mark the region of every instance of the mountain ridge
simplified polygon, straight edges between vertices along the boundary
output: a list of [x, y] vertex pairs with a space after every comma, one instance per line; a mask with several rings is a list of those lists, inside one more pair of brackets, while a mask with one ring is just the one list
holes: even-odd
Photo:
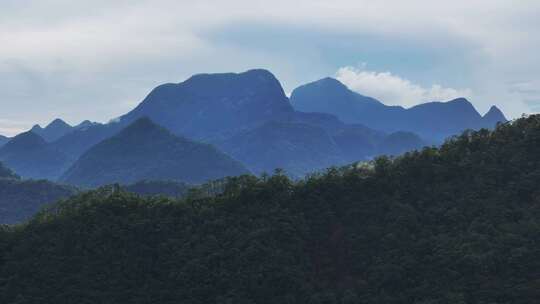
[[291, 93], [291, 103], [295, 109], [302, 111], [323, 111], [333, 114], [348, 123], [361, 123], [374, 129], [388, 132], [405, 131], [416, 133], [426, 140], [436, 143], [440, 143], [446, 138], [467, 129], [492, 128], [496, 125], [495, 121], [506, 120], [502, 114], [497, 113], [496, 106], [486, 118], [482, 117], [468, 100], [464, 98], [458, 98], [445, 102], [438, 101], [419, 104], [409, 108], [404, 108], [400, 106], [388, 106], [373, 98], [364, 96], [351, 90], [336, 79], [327, 77], [298, 87]]
[[200, 183], [210, 179], [214, 179], [248, 173], [248, 172], [241, 164], [222, 153], [212, 146], [200, 143], [173, 135], [170, 131], [156, 124], [147, 117], [138, 119], [115, 135], [96, 144], [82, 155], [59, 180], [71, 184], [87, 187], [92, 187], [114, 183], [128, 184], [147, 179], [168, 180], [174, 180], [191, 183]]
[[31, 131], [20, 134], [16, 136], [0, 148], [0, 161], [2, 161], [19, 175], [25, 178], [43, 179], [56, 180], [65, 169], [69, 163], [69, 158], [65, 154], [51, 146], [40, 136]]

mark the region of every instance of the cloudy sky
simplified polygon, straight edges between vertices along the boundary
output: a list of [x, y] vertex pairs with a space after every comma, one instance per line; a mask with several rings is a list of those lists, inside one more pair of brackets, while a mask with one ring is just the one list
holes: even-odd
[[327, 76], [337, 77], [355, 91], [378, 98], [388, 104], [413, 105], [421, 102], [466, 96], [482, 114], [494, 103], [510, 117], [518, 117], [523, 113], [540, 112], [540, 4], [538, 0], [375, 1], [371, 0], [327, 1], [310, 0], [280, 1], [231, 0], [227, 1], [163, 1], [131, 0], [127, 1], [19, 0], [1, 0], [0, 8], [0, 134], [12, 135], [36, 123], [45, 124], [58, 116], [74, 124], [86, 119], [106, 121], [126, 112], [138, 104], [153, 87], [164, 82], [181, 82], [194, 73], [209, 72], [242, 71], [252, 68], [270, 69], [280, 80], [288, 93], [297, 86]]

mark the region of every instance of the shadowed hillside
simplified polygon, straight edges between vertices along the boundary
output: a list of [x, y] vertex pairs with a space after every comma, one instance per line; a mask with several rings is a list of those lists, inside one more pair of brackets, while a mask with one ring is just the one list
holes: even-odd
[[248, 173], [246, 169], [239, 163], [210, 145], [200, 143], [176, 136], [165, 129], [155, 124], [147, 118], [140, 118], [116, 135], [94, 146], [81, 156], [64, 175], [61, 180], [69, 184], [87, 187], [94, 187], [113, 183], [130, 184], [144, 179], [167, 180], [173, 180], [194, 183], [201, 183], [208, 180]]

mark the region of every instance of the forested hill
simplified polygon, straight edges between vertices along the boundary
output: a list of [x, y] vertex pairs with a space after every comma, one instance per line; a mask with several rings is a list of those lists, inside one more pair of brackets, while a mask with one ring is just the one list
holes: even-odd
[[76, 189], [72, 187], [57, 184], [44, 180], [23, 180], [10, 169], [6, 167], [0, 161], [0, 224], [12, 224], [21, 222], [29, 218], [39, 211], [44, 205], [56, 202], [58, 200], [72, 195], [76, 193]]
[[144, 198], [108, 189], [85, 193], [59, 204], [48, 212], [43, 212], [25, 225], [4, 228], [0, 233], [0, 303], [465, 303], [536, 303], [540, 297], [540, 154], [540, 116], [531, 116], [498, 126], [495, 131], [468, 132], [445, 143], [439, 148], [429, 148], [394, 159], [379, 158], [372, 163], [332, 171], [294, 183], [282, 174], [260, 178], [245, 176], [230, 179], [223, 193], [217, 196], [200, 195], [193, 191], [188, 198], [178, 201], [161, 198]]

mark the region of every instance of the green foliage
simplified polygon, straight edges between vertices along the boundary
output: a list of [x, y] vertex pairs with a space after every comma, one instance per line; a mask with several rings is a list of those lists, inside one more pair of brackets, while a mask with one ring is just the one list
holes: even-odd
[[500, 126], [494, 131], [467, 132], [450, 140], [439, 149], [429, 148], [394, 158], [378, 158], [372, 164], [335, 169], [293, 183], [282, 171], [270, 177], [242, 176], [228, 179], [210, 188], [193, 190], [183, 199], [175, 200], [161, 197], [143, 198], [111, 187], [81, 194], [40, 213], [27, 224], [0, 229], [0, 303], [501, 303], [535, 303], [540, 297], [540, 190], [540, 116], [531, 116]]
[[125, 186], [123, 186], [123, 190], [134, 193], [144, 196], [156, 196], [160, 195], [169, 197], [178, 198], [185, 196], [189, 190], [192, 186], [185, 183], [173, 181], [153, 180], [144, 180]]

